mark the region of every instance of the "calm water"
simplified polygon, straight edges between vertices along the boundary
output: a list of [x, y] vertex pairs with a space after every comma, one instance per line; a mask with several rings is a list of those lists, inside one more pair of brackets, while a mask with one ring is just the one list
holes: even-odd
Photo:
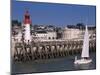
[[[66, 71], [81, 70], [89, 70], [97, 68], [96, 67], [96, 54], [92, 52], [91, 54], [90, 52], [90, 58], [92, 58], [93, 62], [89, 64], [83, 65], [74, 65], [73, 61], [74, 63], [74, 59], [76, 55], [71, 56], [58, 58], [45, 60], [41, 60], [24, 63], [17, 63], [19, 62], [15, 63], [12, 63], [12, 73], [33, 73], [48, 72], [62, 71]], [[80, 55], [77, 55], [79, 57], [80, 59]]]

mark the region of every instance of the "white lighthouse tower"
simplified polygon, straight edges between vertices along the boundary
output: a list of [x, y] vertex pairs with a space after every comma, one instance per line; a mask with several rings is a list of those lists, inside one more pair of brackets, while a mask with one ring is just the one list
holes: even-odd
[[30, 16], [28, 11], [27, 10], [24, 16], [24, 24], [23, 22], [24, 26], [24, 42], [27, 43], [31, 41], [31, 37], [30, 28], [31, 21]]

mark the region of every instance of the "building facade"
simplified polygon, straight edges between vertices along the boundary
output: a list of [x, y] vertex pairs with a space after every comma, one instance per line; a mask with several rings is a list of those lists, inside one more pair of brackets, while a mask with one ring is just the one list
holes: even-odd
[[67, 39], [75, 39], [80, 38], [80, 35], [81, 33], [79, 29], [74, 29], [65, 27], [64, 32], [63, 30], [63, 34], [62, 37], [63, 35], [62, 39], [66, 40]]
[[51, 31], [53, 32], [42, 31], [38, 31], [40, 32], [37, 32], [33, 35], [32, 36], [33, 40], [36, 41], [43, 41], [52, 40], [56, 39], [57, 35], [56, 32]]

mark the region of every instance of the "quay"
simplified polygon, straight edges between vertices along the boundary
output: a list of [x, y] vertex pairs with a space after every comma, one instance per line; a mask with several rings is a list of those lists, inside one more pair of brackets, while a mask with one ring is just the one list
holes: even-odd
[[[32, 61], [40, 59], [46, 59], [55, 58], [67, 56], [80, 53], [82, 49], [83, 41], [84, 40], [68, 40], [64, 41], [66, 40], [60, 40], [62, 41], [55, 40], [57, 41], [34, 41], [30, 42], [27, 44], [22, 41], [23, 42], [12, 42], [12, 49], [11, 53], [13, 61], [24, 61], [22, 62], [27, 61]], [[96, 41], [97, 40], [93, 39], [89, 41], [89, 46], [90, 52], [93, 51], [97, 50], [96, 49]]]

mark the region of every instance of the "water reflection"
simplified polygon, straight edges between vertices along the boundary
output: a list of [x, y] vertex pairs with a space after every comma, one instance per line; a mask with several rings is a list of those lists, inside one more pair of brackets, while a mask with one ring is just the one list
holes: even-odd
[[91, 64], [91, 63], [87, 64], [82, 64], [78, 65], [80, 64], [75, 64], [74, 66], [76, 70], [80, 69], [81, 70], [85, 70], [90, 68]]

